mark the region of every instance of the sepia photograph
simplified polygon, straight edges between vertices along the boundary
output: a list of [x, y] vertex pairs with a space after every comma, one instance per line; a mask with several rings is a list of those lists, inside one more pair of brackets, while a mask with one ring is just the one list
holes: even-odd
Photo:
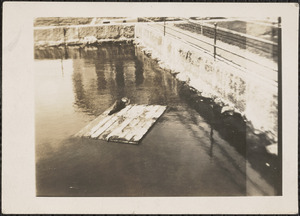
[[[283, 142], [283, 97], [284, 74], [283, 60], [285, 17], [279, 13], [258, 15], [254, 13], [243, 16], [238, 14], [197, 13], [192, 10], [184, 13], [128, 13], [111, 13], [72, 14], [49, 13], [33, 15], [28, 21], [33, 26], [30, 30], [31, 62], [32, 124], [33, 128], [31, 165], [33, 172], [31, 186], [33, 199], [64, 198], [71, 200], [75, 198], [106, 199], [131, 198], [170, 199], [175, 198], [198, 199], [221, 198], [231, 199], [240, 198], [268, 198], [281, 199], [285, 194], [283, 167], [288, 155], [282, 156], [287, 143]], [[295, 153], [298, 143], [293, 143]]]
[[281, 141], [278, 135], [278, 114], [280, 108], [278, 90], [280, 84], [281, 64], [281, 17], [267, 17], [263, 19], [231, 17], [96, 17], [92, 18], [80, 17], [44, 17], [34, 19], [34, 51], [36, 159], [36, 182], [37, 196], [260, 196], [281, 195]]

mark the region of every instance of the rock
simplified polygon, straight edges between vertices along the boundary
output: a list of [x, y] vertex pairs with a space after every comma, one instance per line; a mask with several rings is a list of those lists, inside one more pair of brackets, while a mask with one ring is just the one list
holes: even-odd
[[276, 134], [275, 134], [270, 131], [269, 131], [265, 132], [265, 133], [268, 140], [273, 140], [271, 141], [277, 142], [277, 138]]
[[222, 107], [223, 105], [224, 107], [224, 105], [223, 101], [219, 98], [215, 98], [214, 101], [215, 104]]
[[274, 143], [265, 147], [267, 152], [270, 154], [272, 154], [278, 156], [278, 144], [276, 143]]
[[186, 81], [188, 77], [182, 73], [178, 73], [176, 76], [176, 78], [180, 80], [181, 81]]
[[235, 111], [234, 107], [228, 106], [224, 106], [223, 108], [222, 106], [221, 113], [221, 114], [225, 113], [225, 112], [231, 115], [233, 115], [233, 114]]
[[84, 36], [83, 42], [87, 44], [92, 44], [97, 42], [97, 38], [94, 36], [86, 36], [85, 38]]

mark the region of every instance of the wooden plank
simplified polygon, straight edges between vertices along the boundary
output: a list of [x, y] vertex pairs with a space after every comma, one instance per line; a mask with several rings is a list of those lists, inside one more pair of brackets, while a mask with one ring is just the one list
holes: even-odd
[[108, 141], [119, 142], [124, 143], [137, 144], [143, 136], [147, 133], [150, 128], [163, 113], [166, 109], [166, 106], [156, 105], [128, 105], [123, 109], [118, 112], [113, 114], [109, 116], [108, 114], [112, 108], [112, 106], [76, 134], [78, 136], [84, 136], [92, 138], [96, 138]]
[[158, 110], [157, 108], [157, 111], [153, 114], [152, 118], [157, 119], [158, 118], [165, 112], [166, 108], [165, 106], [160, 106]]
[[118, 120], [116, 121], [99, 136], [98, 135], [98, 139], [106, 140], [106, 137], [114, 130], [120, 127], [120, 125], [124, 124], [128, 124], [130, 121], [130, 120], [128, 117], [127, 119], [123, 117], [122, 118], [118, 118]]
[[141, 138], [147, 133], [150, 128], [155, 122], [157, 120], [151, 119], [153, 120], [150, 120], [146, 122], [145, 123], [141, 128], [142, 129], [139, 129], [135, 135], [131, 138], [129, 140], [133, 142], [137, 142], [138, 143]]
[[105, 140], [110, 141], [111, 137], [117, 136], [118, 138], [118, 134], [122, 133], [122, 130], [132, 121], [133, 121], [134, 118], [132, 117], [139, 116], [143, 111], [145, 106], [136, 106], [135, 112], [135, 116], [129, 114], [130, 118], [129, 118], [125, 121], [117, 128], [110, 133], [105, 139]]
[[141, 107], [137, 106], [134, 106], [117, 121], [112, 125], [104, 132], [97, 138], [109, 141], [108, 140], [110, 136], [109, 135], [114, 132], [114, 131], [119, 130], [125, 127], [132, 121], [134, 116], [137, 115], [139, 115], [141, 111]]
[[97, 125], [96, 125], [92, 128], [86, 133], [82, 136], [89, 137], [93, 134], [106, 123], [111, 120], [111, 118], [115, 117], [113, 116], [105, 116], [101, 119], [100, 120]]
[[[101, 119], [100, 118], [98, 124], [91, 128], [88, 132], [83, 135], [84, 136], [89, 137], [105, 124], [107, 122], [112, 118], [116, 115], [115, 114], [111, 115], [108, 115], [108, 114], [109, 113], [111, 109], [108, 109], [110, 110], [106, 110], [108, 111], [106, 115], [103, 115]], [[130, 106], [126, 107], [122, 110], [124, 111], [125, 108], [125, 111], [126, 111], [132, 107]]]
[[151, 118], [154, 113], [161, 107], [159, 106], [154, 106], [150, 111], [145, 114], [145, 119], [147, 119]]
[[91, 138], [96, 138], [112, 125], [114, 122], [118, 120], [120, 116], [121, 116], [133, 107], [132, 105], [128, 105], [123, 109], [118, 112], [111, 115], [108, 121], [105, 121], [105, 123], [100, 123], [95, 127], [93, 129], [97, 128], [95, 129], [97, 130], [92, 130], [91, 133]]
[[[130, 140], [132, 136], [136, 134], [138, 132], [136, 131], [140, 129], [139, 128], [138, 124], [144, 119], [140, 118], [137, 118], [135, 122], [131, 123], [133, 124], [128, 127], [126, 129], [125, 127], [124, 134], [120, 135], [120, 137], [124, 137], [126, 140]], [[136, 130], [134, 129], [135, 127], [136, 129]]]
[[162, 106], [154, 106], [156, 107], [152, 107], [152, 109], [145, 109], [145, 112], [144, 112], [142, 117], [138, 117], [136, 121], [132, 122], [132, 125], [127, 126], [129, 127], [124, 128], [123, 133], [119, 134], [115, 135], [117, 136], [112, 137], [110, 141], [119, 142], [123, 142], [127, 143], [138, 144], [139, 140], [145, 135], [150, 128], [156, 121], [159, 116], [161, 116], [164, 111], [165, 111], [166, 107]]
[[[121, 141], [125, 140], [130, 141], [133, 137], [139, 135], [137, 134], [141, 133], [141, 137], [145, 134], [150, 127], [154, 124], [156, 120], [151, 118], [152, 117], [159, 111], [159, 115], [163, 114], [162, 113], [161, 110], [165, 111], [165, 107], [157, 106], [151, 106], [153, 107], [148, 107], [146, 108], [144, 113], [140, 117], [135, 125], [125, 129], [124, 132], [115, 137], [113, 137], [111, 141]], [[151, 122], [148, 128], [146, 128], [146, 131], [144, 131], [143, 126], [149, 121]], [[137, 144], [138, 142], [138, 140], [132, 140], [134, 141], [130, 143], [134, 143]]]
[[[110, 128], [113, 128], [117, 126], [115, 125], [122, 124], [126, 124], [125, 121], [129, 123], [128, 121], [130, 121], [132, 117], [130, 116], [134, 116], [139, 108], [138, 106], [133, 106], [131, 105], [114, 114], [117, 118], [116, 120], [113, 116], [113, 118], [110, 122], [105, 125], [101, 126], [101, 128], [99, 128], [97, 132], [96, 132], [90, 137], [95, 138], [99, 136], [103, 133], [108, 130], [109, 132]], [[102, 139], [102, 137], [99, 137], [99, 139]]]
[[141, 130], [140, 128], [135, 135], [130, 138], [128, 138], [130, 141], [137, 142], [146, 134], [151, 127], [156, 121], [163, 113], [166, 109], [166, 107], [160, 106], [156, 111], [155, 113], [152, 113], [152, 119], [147, 119], [144, 123], [144, 124], [140, 126]]
[[[140, 127], [137, 125], [143, 121], [143, 119], [139, 118], [141, 119], [136, 119], [138, 120], [135, 125], [132, 126], [132, 128], [128, 128], [127, 133], [122, 136], [123, 137], [127, 140], [130, 140], [133, 136], [137, 134], [138, 130], [140, 130]], [[133, 127], [138, 128], [137, 130], [132, 130]]]
[[135, 118], [125, 127], [120, 131], [117, 131], [119, 132], [113, 134], [114, 138], [111, 139], [125, 138], [126, 141], [126, 135], [129, 133], [135, 133], [134, 131], [139, 129], [138, 124], [143, 118], [144, 120], [145, 113], [149, 112], [151, 110], [147, 110], [146, 107], [142, 110], [142, 113]]
[[[144, 123], [143, 122], [148, 120], [150, 119], [146, 119], [146, 116], [149, 115], [154, 108], [153, 106], [152, 110], [146, 109], [144, 113], [142, 113], [144, 114], [138, 117], [136, 122], [133, 122], [136, 124], [131, 125], [131, 127], [130, 128], [126, 128], [126, 132], [124, 131], [126, 133], [121, 134], [120, 137], [125, 137], [126, 140], [130, 140], [132, 136], [134, 136]], [[135, 128], [137, 129], [134, 129]]]
[[82, 129], [77, 133], [74, 135], [80, 137], [89, 132], [92, 128], [98, 124], [101, 119], [108, 115], [109, 111], [113, 108], [113, 105], [105, 111], [91, 122]]

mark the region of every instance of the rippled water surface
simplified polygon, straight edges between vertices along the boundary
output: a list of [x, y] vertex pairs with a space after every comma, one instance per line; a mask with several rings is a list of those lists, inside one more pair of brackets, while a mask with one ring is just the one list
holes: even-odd
[[[134, 46], [130, 44], [104, 44], [98, 47], [82, 48], [52, 48], [35, 50], [36, 146], [36, 187], [38, 196], [219, 196], [272, 195], [276, 194], [274, 186], [259, 173], [253, 169], [252, 165], [248, 162], [244, 148], [239, 148], [225, 140], [224, 135], [208, 123], [207, 119], [190, 106], [182, 91], [183, 85], [175, 80], [168, 72], [160, 69], [155, 61], [147, 57]], [[108, 108], [115, 100], [125, 96], [130, 98], [132, 103], [141, 104], [156, 104], [167, 105], [168, 109], [147, 134], [139, 145], [129, 145], [82, 138], [72, 137], [75, 133]], [[240, 138], [237, 142], [243, 146], [243, 142]]]

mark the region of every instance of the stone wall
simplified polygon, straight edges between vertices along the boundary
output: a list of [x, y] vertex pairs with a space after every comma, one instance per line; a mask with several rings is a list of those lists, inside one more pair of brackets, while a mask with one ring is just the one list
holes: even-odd
[[49, 27], [38, 27], [34, 28], [34, 42], [36, 46], [42, 45], [46, 46], [66, 44], [67, 45], [84, 44], [89, 43], [93, 43], [105, 40], [130, 40], [134, 39], [134, 24], [100, 24], [98, 25], [83, 25], [71, 26]]
[[221, 100], [228, 106], [232, 107], [237, 111], [243, 114], [257, 132], [267, 133], [273, 141], [277, 142], [278, 122], [278, 106], [277, 102], [278, 88], [277, 83], [262, 75], [268, 71], [259, 71], [259, 73], [244, 69], [222, 59], [215, 59], [211, 54], [204, 51], [176, 38], [166, 35], [165, 37], [162, 31], [156, 30], [150, 26], [137, 24], [135, 30], [136, 40], [141, 44], [147, 48], [154, 58], [158, 58], [162, 66], [173, 71], [178, 79], [185, 81], [203, 94], [215, 99]]

